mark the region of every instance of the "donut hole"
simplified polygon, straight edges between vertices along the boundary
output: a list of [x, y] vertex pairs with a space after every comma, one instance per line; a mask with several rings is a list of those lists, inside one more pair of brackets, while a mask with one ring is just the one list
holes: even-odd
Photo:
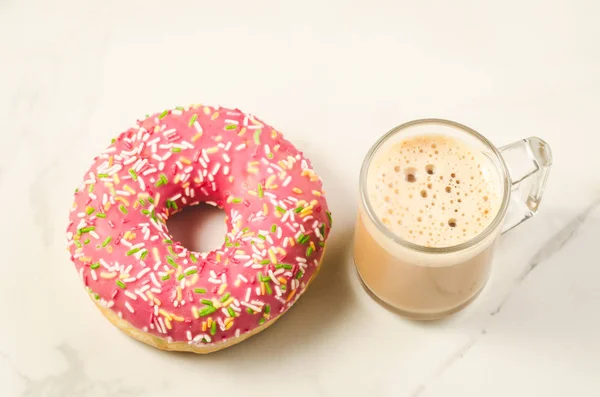
[[173, 241], [177, 241], [190, 250], [197, 252], [209, 252], [221, 247], [224, 241], [224, 237], [227, 232], [227, 227], [225, 221], [226, 213], [221, 209], [201, 202], [199, 205], [184, 208], [183, 210], [169, 217], [167, 221], [167, 227]]

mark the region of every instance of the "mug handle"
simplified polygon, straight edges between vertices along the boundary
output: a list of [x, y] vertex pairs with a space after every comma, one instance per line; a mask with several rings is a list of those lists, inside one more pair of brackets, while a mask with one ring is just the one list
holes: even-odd
[[542, 139], [535, 137], [530, 137], [499, 148], [501, 154], [508, 168], [512, 182], [510, 203], [501, 233], [507, 232], [533, 216], [538, 210], [552, 163], [552, 154], [550, 146]]

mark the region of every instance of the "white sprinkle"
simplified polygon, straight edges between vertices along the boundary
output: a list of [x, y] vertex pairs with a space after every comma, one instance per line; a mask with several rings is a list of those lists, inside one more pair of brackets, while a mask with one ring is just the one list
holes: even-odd
[[135, 290], [135, 293], [145, 301], [147, 302], [148, 300], [146, 296], [139, 290]]
[[127, 290], [124, 292], [126, 296], [133, 300], [137, 300], [137, 296], [133, 293], [131, 293], [131, 292]]
[[276, 285], [280, 285], [281, 284], [279, 280], [274, 276], [276, 275], [274, 275], [272, 270], [269, 270], [269, 273], [268, 273], [271, 279]]
[[290, 177], [289, 175], [284, 181], [282, 184], [283, 187], [288, 186], [292, 179], [291, 175]]
[[160, 332], [164, 334], [166, 334], [166, 328], [163, 320], [162, 317], [158, 317], [158, 319], [160, 326]]
[[159, 288], [160, 288], [160, 284], [156, 278], [155, 273], [150, 273], [150, 277], [152, 281], [154, 284], [155, 285]]
[[235, 150], [237, 151], [244, 150], [242, 149], [246, 148], [246, 144], [244, 143], [242, 144], [241, 144], [237, 146], [236, 146]]
[[133, 308], [127, 300], [125, 303], [126, 308], [132, 313], [136, 313], [135, 312]]
[[220, 168], [220, 163], [216, 163], [216, 164], [211, 173], [213, 174], [211, 175], [216, 175], [218, 171]]
[[187, 330], [186, 333], [187, 340], [190, 341], [192, 340], [192, 334], [190, 330]]
[[94, 281], [97, 281], [98, 278], [97, 277], [96, 271], [93, 269], [91, 269], [91, 274]]
[[244, 276], [242, 274], [238, 274], [238, 278], [246, 283], [248, 282], [248, 279]]
[[122, 163], [124, 164], [122, 165], [128, 165], [134, 163], [136, 160], [137, 162], [137, 156], [132, 156], [130, 157]]

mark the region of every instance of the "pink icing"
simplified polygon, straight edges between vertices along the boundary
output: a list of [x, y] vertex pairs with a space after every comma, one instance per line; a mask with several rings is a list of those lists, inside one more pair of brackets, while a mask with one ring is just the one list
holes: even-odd
[[[320, 180], [314, 173], [309, 160], [277, 131], [253, 116], [237, 110], [198, 105], [166, 111], [146, 118], [119, 136], [94, 162], [76, 193], [67, 231], [68, 247], [82, 281], [93, 298], [139, 329], [172, 342], [186, 341], [198, 345], [219, 343], [243, 335], [267, 321], [271, 321], [288, 310], [304, 291], [319, 264], [331, 225], [331, 220]], [[228, 229], [223, 246], [209, 253], [192, 252], [171, 239], [164, 221], [172, 214], [200, 202], [217, 205], [226, 212]]]

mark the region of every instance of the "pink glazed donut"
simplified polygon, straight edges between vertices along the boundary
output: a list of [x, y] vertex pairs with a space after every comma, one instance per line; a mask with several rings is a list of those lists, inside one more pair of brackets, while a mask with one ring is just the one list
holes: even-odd
[[[195, 105], [187, 108], [180, 107], [147, 117], [120, 135], [97, 157], [76, 193], [67, 230], [68, 249], [87, 291], [105, 316], [116, 326], [132, 337], [160, 349], [208, 353], [233, 345], [266, 328], [290, 308], [317, 274], [331, 226], [331, 217], [319, 177], [314, 173], [310, 161], [277, 131], [254, 116], [232, 109]], [[166, 227], [166, 220], [174, 213], [202, 202], [222, 208], [226, 213], [227, 234], [221, 248], [207, 253], [194, 252], [175, 242]]]

